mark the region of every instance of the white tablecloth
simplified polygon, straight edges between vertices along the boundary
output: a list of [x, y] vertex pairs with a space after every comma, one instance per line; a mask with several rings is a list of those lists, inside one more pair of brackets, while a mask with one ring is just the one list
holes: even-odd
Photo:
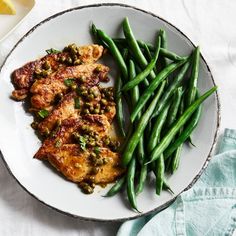
[[[236, 129], [236, 120], [234, 115], [236, 115], [236, 29], [235, 25], [236, 19], [236, 1], [230, 0], [174, 0], [141, 0], [137, 1], [133, 0], [125, 1], [113, 1], [113, 2], [129, 4], [152, 12], [164, 18], [179, 28], [196, 44], [201, 46], [201, 51], [209, 65], [219, 89], [221, 104], [221, 132], [225, 127]], [[70, 236], [79, 235], [115, 235], [120, 223], [103, 223], [87, 222], [68, 217], [54, 211], [41, 204], [26, 193], [16, 182], [10, 175], [6, 169], [1, 159], [0, 160], [0, 236], [16, 236], [66, 235]], [[35, 7], [22, 24], [5, 40], [0, 45], [0, 65], [7, 53], [23, 34], [27, 32], [32, 26], [48, 16], [57, 12], [71, 7], [109, 1], [67, 0], [38, 0]], [[1, 25], [5, 22], [0, 22], [0, 31]]]

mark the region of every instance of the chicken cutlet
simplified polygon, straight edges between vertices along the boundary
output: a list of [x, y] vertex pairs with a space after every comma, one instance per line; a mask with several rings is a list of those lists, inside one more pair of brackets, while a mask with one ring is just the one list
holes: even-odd
[[79, 183], [84, 182], [96, 184], [104, 184], [112, 182], [116, 180], [120, 176], [124, 173], [124, 169], [119, 165], [120, 158], [118, 153], [113, 152], [107, 148], [103, 147], [97, 149], [95, 154], [93, 147], [85, 150], [81, 149], [80, 145], [76, 144], [66, 144], [61, 146], [58, 150], [52, 153], [48, 154], [48, 159], [49, 163], [53, 166], [60, 172], [68, 179], [74, 182], [78, 182]]
[[105, 115], [84, 115], [83, 117], [73, 118], [65, 120], [55, 134], [45, 140], [42, 146], [36, 154], [34, 158], [46, 160], [68, 179], [74, 182], [80, 183], [80, 187], [85, 191], [89, 189], [92, 190], [91, 184], [104, 184], [112, 182], [124, 173], [124, 169], [120, 167], [120, 157], [118, 153], [111, 150], [110, 144], [112, 143], [108, 136], [110, 125]]
[[72, 44], [65, 48], [62, 52], [49, 54], [37, 60], [28, 63], [16, 70], [12, 74], [12, 81], [16, 89], [12, 93], [12, 97], [17, 100], [22, 100], [26, 98], [28, 94], [30, 86], [32, 85], [35, 80], [40, 78], [45, 77], [53, 73], [62, 67], [64, 67], [86, 63], [90, 64], [95, 62], [102, 56], [104, 49], [101, 45], [89, 45], [78, 47], [74, 44]]
[[[85, 143], [89, 137], [91, 141], [94, 135], [98, 141], [107, 136], [109, 131], [110, 125], [105, 115], [99, 115], [93, 114], [95, 115], [84, 115], [77, 118], [71, 118], [64, 120], [60, 126], [56, 129], [52, 135], [45, 140], [40, 148], [34, 157], [38, 159], [47, 159], [47, 153], [54, 152], [58, 143], [63, 144], [70, 144], [75, 143], [83, 139]], [[88, 146], [91, 146], [90, 143], [88, 143]]]
[[91, 87], [98, 84], [100, 80], [106, 77], [109, 70], [107, 66], [100, 64], [92, 63], [94, 64], [85, 64], [77, 66], [67, 67], [59, 70], [53, 74], [44, 79], [36, 80], [31, 87], [30, 91], [32, 95], [31, 100], [31, 104], [33, 108], [38, 109], [47, 109], [52, 105], [57, 94], [65, 94], [70, 88], [67, 82], [70, 81], [74, 81], [74, 83], [82, 84], [86, 84], [87, 87]]
[[[99, 89], [98, 85], [90, 88], [86, 88], [85, 86], [82, 86], [77, 89], [79, 89], [79, 93], [74, 91], [67, 94], [62, 98], [58, 105], [56, 105], [46, 118], [42, 121], [38, 125], [37, 129], [41, 135], [46, 135], [50, 133], [53, 129], [57, 127], [58, 123], [60, 123], [64, 120], [68, 118], [77, 117], [82, 114], [83, 115], [89, 112], [91, 114], [104, 114], [107, 118], [110, 123], [111, 123], [116, 113], [115, 103], [113, 101], [113, 94], [111, 94], [111, 88]], [[109, 97], [105, 97], [105, 92], [107, 96], [110, 92]], [[89, 96], [92, 94], [92, 100]], [[87, 93], [83, 94], [84, 91], [87, 91]]]

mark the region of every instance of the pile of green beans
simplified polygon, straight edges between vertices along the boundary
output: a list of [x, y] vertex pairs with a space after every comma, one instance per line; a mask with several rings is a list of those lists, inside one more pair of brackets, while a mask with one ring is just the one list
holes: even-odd
[[[116, 113], [120, 134], [125, 138], [120, 150], [121, 156], [121, 163], [126, 170], [126, 172], [113, 186], [106, 195], [107, 198], [113, 196], [125, 188], [128, 200], [132, 209], [139, 212], [136, 197], [143, 191], [148, 175], [155, 176], [155, 182], [156, 194], [160, 195], [163, 189], [174, 194], [166, 180], [166, 174], [173, 174], [178, 168], [180, 161], [181, 152], [184, 142], [188, 140], [191, 142], [191, 135], [198, 123], [200, 118], [202, 107], [202, 103], [217, 90], [217, 87], [213, 87], [202, 95], [199, 94], [197, 86], [199, 74], [200, 54], [200, 50], [197, 46], [190, 55], [182, 56], [168, 50], [167, 35], [163, 29], [160, 29], [156, 37], [156, 41], [155, 45], [136, 39], [127, 16], [122, 23], [124, 38], [113, 38], [106, 34], [103, 30], [99, 29], [93, 24], [91, 30], [96, 42], [106, 47], [116, 62], [120, 73], [116, 80], [115, 87], [117, 113]], [[130, 117], [127, 118], [124, 114], [124, 100], [129, 104]], [[125, 119], [129, 125], [127, 131], [124, 126]]]

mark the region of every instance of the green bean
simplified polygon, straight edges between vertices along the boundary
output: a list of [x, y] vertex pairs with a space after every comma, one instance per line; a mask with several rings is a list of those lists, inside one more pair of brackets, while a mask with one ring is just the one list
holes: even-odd
[[178, 169], [180, 160], [181, 153], [183, 145], [182, 143], [175, 151], [173, 157], [172, 156], [171, 168], [171, 172], [173, 173]]
[[[160, 55], [161, 55], [169, 59], [175, 61], [179, 61], [184, 60], [187, 58], [183, 56], [180, 56], [176, 54], [175, 53], [163, 48], [161, 48], [160, 51]], [[151, 52], [155, 51], [155, 47], [152, 44], [148, 43], [145, 42], [141, 40], [137, 40], [139, 47], [144, 48], [145, 48], [145, 44], [148, 47]], [[127, 45], [126, 40], [123, 38], [115, 38], [113, 39], [116, 44], [120, 44], [124, 46], [125, 48]]]
[[98, 44], [102, 45], [106, 47], [108, 47], [106, 43], [105, 45], [105, 42], [104, 42], [98, 37], [97, 30], [96, 26], [92, 23], [91, 28], [90, 27], [92, 35], [94, 36]]
[[[145, 88], [147, 88], [149, 86], [149, 82], [147, 78], [146, 78], [142, 81], [141, 85]], [[138, 74], [142, 72], [141, 68], [136, 64], [138, 63], [135, 63], [135, 68]]]
[[165, 92], [158, 103], [157, 107], [156, 107], [154, 112], [152, 118], [156, 117], [161, 111], [165, 105], [171, 97], [173, 94], [175, 90], [180, 84], [183, 80], [185, 76], [187, 71], [188, 71], [190, 64], [190, 63], [188, 60], [182, 67], [178, 73], [175, 79], [173, 79], [171, 83], [169, 85]]
[[131, 89], [137, 85], [145, 79], [151, 72], [155, 66], [158, 58], [161, 43], [161, 39], [159, 35], [157, 42], [157, 47], [154, 58], [151, 61], [144, 70], [133, 79], [127, 83], [123, 86], [122, 91], [127, 91]]
[[[170, 158], [171, 162], [171, 168], [170, 166], [171, 172], [172, 173], [174, 173], [178, 168], [180, 160], [180, 155], [182, 150], [183, 144], [183, 142], [174, 152], [172, 158]], [[179, 112], [179, 116], [181, 116], [183, 114], [184, 110], [184, 98], [183, 96], [180, 104]], [[184, 127], [182, 127], [179, 131], [178, 137], [179, 136], [180, 136], [183, 131]]]
[[[146, 66], [147, 68], [148, 63], [141, 50], [135, 38], [129, 23], [127, 16], [123, 22], [123, 31], [128, 45], [131, 50], [132, 51], [135, 58], [140, 65], [143, 70]], [[152, 71], [150, 74], [150, 78], [153, 79], [155, 78], [155, 73]]]
[[167, 128], [171, 127], [171, 126], [174, 122], [176, 119], [179, 108], [181, 101], [181, 100], [183, 93], [183, 88], [181, 87], [179, 87], [174, 94], [174, 99], [170, 107], [166, 122], [166, 124], [165, 124]]
[[173, 195], [174, 193], [173, 191], [165, 179], [163, 181], [163, 189], [168, 191], [172, 193]]
[[136, 190], [136, 195], [137, 195], [143, 191], [144, 186], [147, 175], [148, 170], [147, 165], [142, 165], [141, 168], [139, 176], [138, 183]]
[[153, 58], [151, 53], [147, 45], [145, 43], [144, 45], [144, 49], [143, 47], [145, 55], [148, 61], [150, 62], [152, 59]]
[[[162, 29], [160, 29], [161, 43], [161, 48], [166, 49], [167, 49], [167, 40], [166, 31]], [[162, 63], [165, 68], [168, 64], [168, 62], [166, 58], [162, 56], [163, 61]]]
[[127, 193], [128, 199], [132, 208], [139, 212], [137, 208], [136, 196], [135, 194], [134, 181], [136, 165], [136, 160], [137, 159], [133, 158], [130, 163], [127, 172]]
[[[114, 92], [115, 96], [116, 108], [116, 117], [118, 126], [120, 133], [124, 138], [125, 136], [125, 126], [123, 112], [123, 106], [121, 93], [122, 83], [122, 77], [120, 76], [119, 75], [115, 81]], [[123, 49], [122, 54], [123, 59], [126, 60], [128, 56], [128, 49]], [[127, 94], [124, 94], [124, 95], [126, 98], [126, 100], [130, 100], [128, 99], [127, 98]]]
[[195, 101], [195, 102], [190, 105], [180, 118], [178, 118], [178, 119], [167, 133], [162, 139], [158, 146], [157, 145], [150, 155], [150, 159], [146, 164], [150, 163], [160, 157], [160, 156], [165, 150], [171, 142], [173, 138], [179, 130], [186, 122], [191, 116], [194, 112], [206, 98], [210, 96], [211, 94], [217, 90], [217, 87], [215, 86], [209, 90]]
[[189, 81], [188, 93], [187, 98], [186, 105], [189, 106], [194, 102], [196, 95], [197, 89], [197, 83], [199, 71], [199, 67], [200, 53], [200, 48], [198, 47], [197, 46], [193, 53], [192, 71], [191, 74]]
[[133, 123], [137, 115], [141, 110], [147, 102], [149, 98], [150, 98], [152, 94], [161, 82], [175, 70], [182, 65], [185, 61], [184, 60], [182, 61], [177, 63], [173, 63], [169, 65], [158, 74], [155, 79], [151, 82], [149, 86], [144, 92], [140, 98], [132, 113], [130, 117], [131, 121]]
[[160, 136], [162, 128], [166, 120], [166, 119], [170, 105], [171, 104], [167, 104], [164, 108], [160, 114], [157, 118], [155, 122], [153, 128], [152, 126], [152, 130], [147, 147], [147, 148], [148, 153], [152, 153], [151, 152], [157, 144], [159, 139], [160, 139]]
[[97, 29], [97, 34], [100, 39], [106, 43], [110, 51], [117, 63], [119, 68], [120, 69], [123, 76], [126, 81], [128, 77], [128, 70], [124, 60], [119, 50], [113, 41], [106, 33], [99, 29]]
[[[139, 98], [139, 90], [138, 86], [135, 86], [131, 91], [131, 99], [132, 107], [136, 104]], [[135, 64], [134, 64], [133, 60], [130, 59], [129, 62], [129, 81], [133, 81], [133, 80], [136, 76]]]
[[191, 119], [190, 121], [184, 129], [178, 138], [166, 149], [164, 153], [165, 159], [169, 158], [172, 153], [183, 143], [186, 141], [196, 127], [199, 121], [201, 115], [201, 111], [202, 107], [201, 104], [191, 117]]
[[[163, 189], [168, 191], [172, 193], [173, 194], [174, 194], [173, 190], [171, 188], [168, 183], [166, 179], [164, 177], [163, 182]], [[155, 170], [156, 170], [154, 165], [152, 168], [152, 170], [153, 172], [156, 177], [156, 173], [157, 174]]]
[[145, 112], [144, 113], [138, 122], [137, 126], [135, 130], [128, 141], [124, 150], [122, 160], [122, 164], [126, 167], [131, 160], [133, 155], [133, 153], [146, 127], [158, 100], [164, 88], [164, 85], [163, 88], [159, 90]]
[[162, 153], [158, 159], [157, 158], [156, 165], [156, 194], [159, 195], [160, 195], [161, 192], [163, 187], [164, 177], [165, 168], [164, 157]]
[[120, 133], [124, 138], [125, 136], [124, 122], [123, 111], [123, 107], [122, 98], [120, 92], [122, 85], [122, 81], [120, 76], [117, 78], [115, 82], [115, 94], [116, 110], [116, 118]]
[[122, 188], [125, 183], [126, 179], [126, 177], [124, 176], [118, 180], [106, 194], [104, 197], [109, 197], [113, 196], [119, 192]]
[[[143, 163], [144, 159], [144, 143], [143, 136], [140, 137], [140, 142], [138, 143], [137, 152], [137, 156], [140, 163], [140, 164]], [[139, 90], [138, 86], [135, 86], [131, 91], [131, 95], [132, 107], [134, 107], [137, 102], [139, 98]], [[135, 77], [136, 76], [135, 65], [134, 63], [130, 58], [129, 63], [129, 80], [132, 81]], [[139, 113], [138, 115], [139, 119], [141, 117], [141, 113]]]

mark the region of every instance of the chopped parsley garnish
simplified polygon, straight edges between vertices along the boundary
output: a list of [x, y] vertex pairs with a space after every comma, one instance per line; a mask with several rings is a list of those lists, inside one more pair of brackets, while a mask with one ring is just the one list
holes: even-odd
[[73, 78], [68, 79], [64, 80], [64, 84], [69, 87], [73, 85], [75, 81], [75, 79]]
[[80, 107], [80, 98], [76, 97], [74, 100], [75, 104], [75, 108], [78, 109], [80, 109], [81, 105]]
[[94, 152], [97, 156], [100, 152], [100, 151], [99, 147], [95, 147], [94, 150]]
[[79, 138], [79, 142], [81, 149], [85, 151], [86, 149], [86, 141], [87, 141], [85, 137], [81, 136]]
[[61, 52], [61, 51], [51, 48], [52, 49], [47, 49], [46, 52], [48, 55], [52, 54], [56, 54]]
[[48, 111], [44, 109], [43, 109], [39, 111], [38, 114], [42, 119], [46, 118], [49, 114], [49, 111]]

